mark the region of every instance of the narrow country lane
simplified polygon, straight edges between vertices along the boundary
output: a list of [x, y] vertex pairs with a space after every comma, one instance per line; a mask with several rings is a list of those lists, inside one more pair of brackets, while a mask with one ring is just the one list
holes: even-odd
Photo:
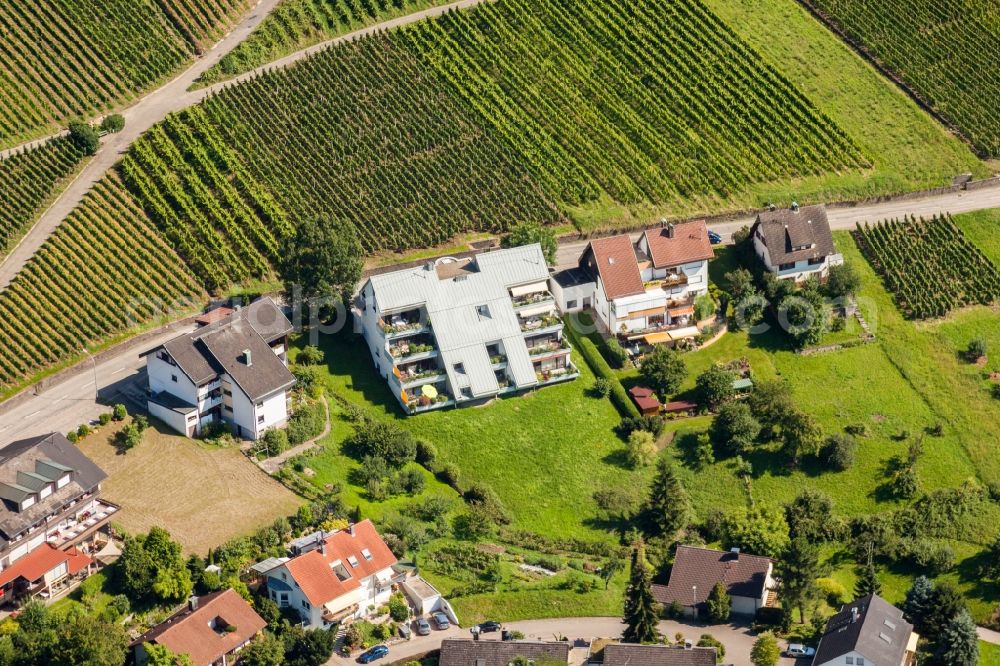
[[50, 235], [80, 202], [93, 185], [112, 167], [135, 140], [151, 127], [171, 113], [177, 112], [202, 100], [211, 93], [235, 82], [243, 81], [272, 68], [286, 66], [332, 44], [404, 25], [443, 13], [453, 9], [473, 6], [486, 0], [462, 0], [384, 21], [301, 50], [227, 81], [195, 90], [187, 90], [199, 77], [248, 36], [281, 0], [260, 0], [256, 7], [222, 40], [175, 79], [152, 92], [122, 112], [127, 124], [122, 132], [106, 136], [98, 152], [76, 178], [40, 217], [19, 243], [0, 263], [0, 290], [5, 289]]

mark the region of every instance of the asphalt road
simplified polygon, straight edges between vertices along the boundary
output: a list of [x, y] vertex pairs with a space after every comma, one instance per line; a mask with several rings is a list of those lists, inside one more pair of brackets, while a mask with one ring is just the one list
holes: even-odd
[[[864, 222], [871, 222], [908, 215], [928, 217], [942, 213], [955, 214], [991, 208], [1000, 208], [1000, 185], [977, 190], [956, 192], [916, 199], [894, 200], [848, 207], [828, 207], [828, 216], [831, 228], [835, 230], [849, 230]], [[574, 267], [587, 244], [588, 240], [575, 240], [559, 244], [556, 263], [559, 269]], [[722, 235], [725, 242], [729, 242], [732, 233], [753, 222], [753, 216], [716, 224], [710, 224], [710, 228]], [[635, 232], [630, 235], [636, 240], [642, 232]]]
[[122, 132], [105, 136], [98, 152], [76, 178], [41, 216], [16, 247], [0, 262], [0, 290], [5, 288], [50, 235], [80, 202], [93, 185], [114, 165], [131, 144], [147, 130], [168, 115], [198, 103], [211, 93], [235, 82], [246, 80], [264, 71], [288, 65], [332, 44], [404, 25], [457, 8], [473, 6], [485, 0], [463, 0], [388, 20], [296, 52], [286, 57], [219, 84], [191, 91], [187, 90], [200, 76], [243, 40], [281, 0], [260, 0], [254, 9], [220, 42], [177, 77], [122, 112], [127, 122]]
[[[108, 411], [106, 404], [121, 400], [123, 395], [133, 394], [142, 389], [138, 384], [144, 384], [145, 361], [139, 354], [153, 348], [189, 329], [177, 327], [149, 341], [141, 347], [124, 351], [98, 363], [91, 359], [83, 361], [79, 366], [80, 372], [9, 409], [0, 408], [0, 442], [7, 443], [16, 440], [55, 431], [65, 433], [96, 418], [102, 412]], [[105, 406], [98, 402], [99, 395]]]
[[[574, 641], [581, 639], [586, 642], [599, 638], [618, 638], [625, 627], [619, 618], [605, 617], [587, 617], [538, 620], [532, 620], [504, 623], [505, 628], [524, 632], [525, 639], [544, 640], [556, 640], [561, 637]], [[686, 638], [696, 642], [702, 633], [710, 633], [726, 647], [724, 663], [736, 666], [751, 666], [749, 655], [756, 636], [751, 635], [746, 627], [731, 625], [708, 626], [687, 624], [670, 621], [660, 621], [659, 632], [673, 640], [678, 631]], [[471, 638], [470, 630], [453, 627], [446, 631], [434, 631], [427, 637], [414, 636], [408, 641], [389, 643], [390, 653], [386, 659], [375, 663], [402, 661], [438, 649], [443, 638]], [[334, 655], [328, 662], [326, 666], [355, 666], [357, 654], [347, 658]], [[582, 664], [587, 654], [588, 647], [572, 649], [569, 664]], [[778, 661], [780, 666], [804, 665], [808, 661], [783, 658]], [[499, 640], [499, 633], [483, 634], [481, 640]], [[786, 645], [779, 641], [782, 648]]]

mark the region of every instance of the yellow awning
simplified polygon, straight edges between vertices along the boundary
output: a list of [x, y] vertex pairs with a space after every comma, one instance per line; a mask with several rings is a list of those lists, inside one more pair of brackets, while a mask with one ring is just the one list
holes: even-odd
[[660, 332], [644, 335], [643, 338], [647, 344], [653, 345], [669, 341], [672, 339], [669, 332]]
[[669, 331], [667, 332], [672, 340], [677, 340], [685, 338], [695, 337], [700, 334], [699, 328], [692, 326], [686, 327]]
[[432, 399], [437, 398], [438, 392], [434, 386], [430, 384], [426, 384], [421, 389], [422, 395]]

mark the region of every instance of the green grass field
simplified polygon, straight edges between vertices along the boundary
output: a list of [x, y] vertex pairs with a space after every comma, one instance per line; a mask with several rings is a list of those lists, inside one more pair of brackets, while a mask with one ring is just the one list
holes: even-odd
[[982, 641], [979, 642], [980, 650], [980, 657], [979, 666], [1000, 666], [1000, 646]]
[[955, 221], [965, 234], [996, 264], [1000, 266], [1000, 209], [990, 209], [961, 215], [955, 217]]

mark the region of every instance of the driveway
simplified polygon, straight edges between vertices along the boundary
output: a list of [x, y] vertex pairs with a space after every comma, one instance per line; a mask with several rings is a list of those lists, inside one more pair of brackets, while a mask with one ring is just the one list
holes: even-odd
[[[503, 624], [505, 628], [522, 632], [526, 639], [543, 640], [558, 640], [562, 638], [589, 643], [593, 638], [619, 638], [625, 626], [617, 617], [585, 617], [518, 621]], [[672, 640], [677, 632], [696, 643], [701, 634], [710, 633], [727, 648], [724, 663], [736, 666], [752, 666], [749, 657], [752, 646], [756, 637], [750, 634], [747, 627], [734, 625], [720, 625], [710, 626], [661, 620], [658, 631]], [[443, 638], [471, 638], [469, 629], [453, 627], [447, 631], [435, 631], [429, 637], [414, 637], [409, 641], [390, 645], [390, 653], [384, 662], [389, 663], [403, 661], [439, 648]], [[327, 666], [352, 666], [356, 665], [356, 654], [350, 658], [335, 656], [327, 662]], [[576, 647], [571, 651], [570, 664], [582, 664], [587, 654], [588, 647]], [[805, 666], [809, 661], [783, 658], [778, 661], [780, 666]], [[483, 634], [481, 640], [500, 640], [500, 633]], [[784, 641], [778, 643], [784, 648]]]

